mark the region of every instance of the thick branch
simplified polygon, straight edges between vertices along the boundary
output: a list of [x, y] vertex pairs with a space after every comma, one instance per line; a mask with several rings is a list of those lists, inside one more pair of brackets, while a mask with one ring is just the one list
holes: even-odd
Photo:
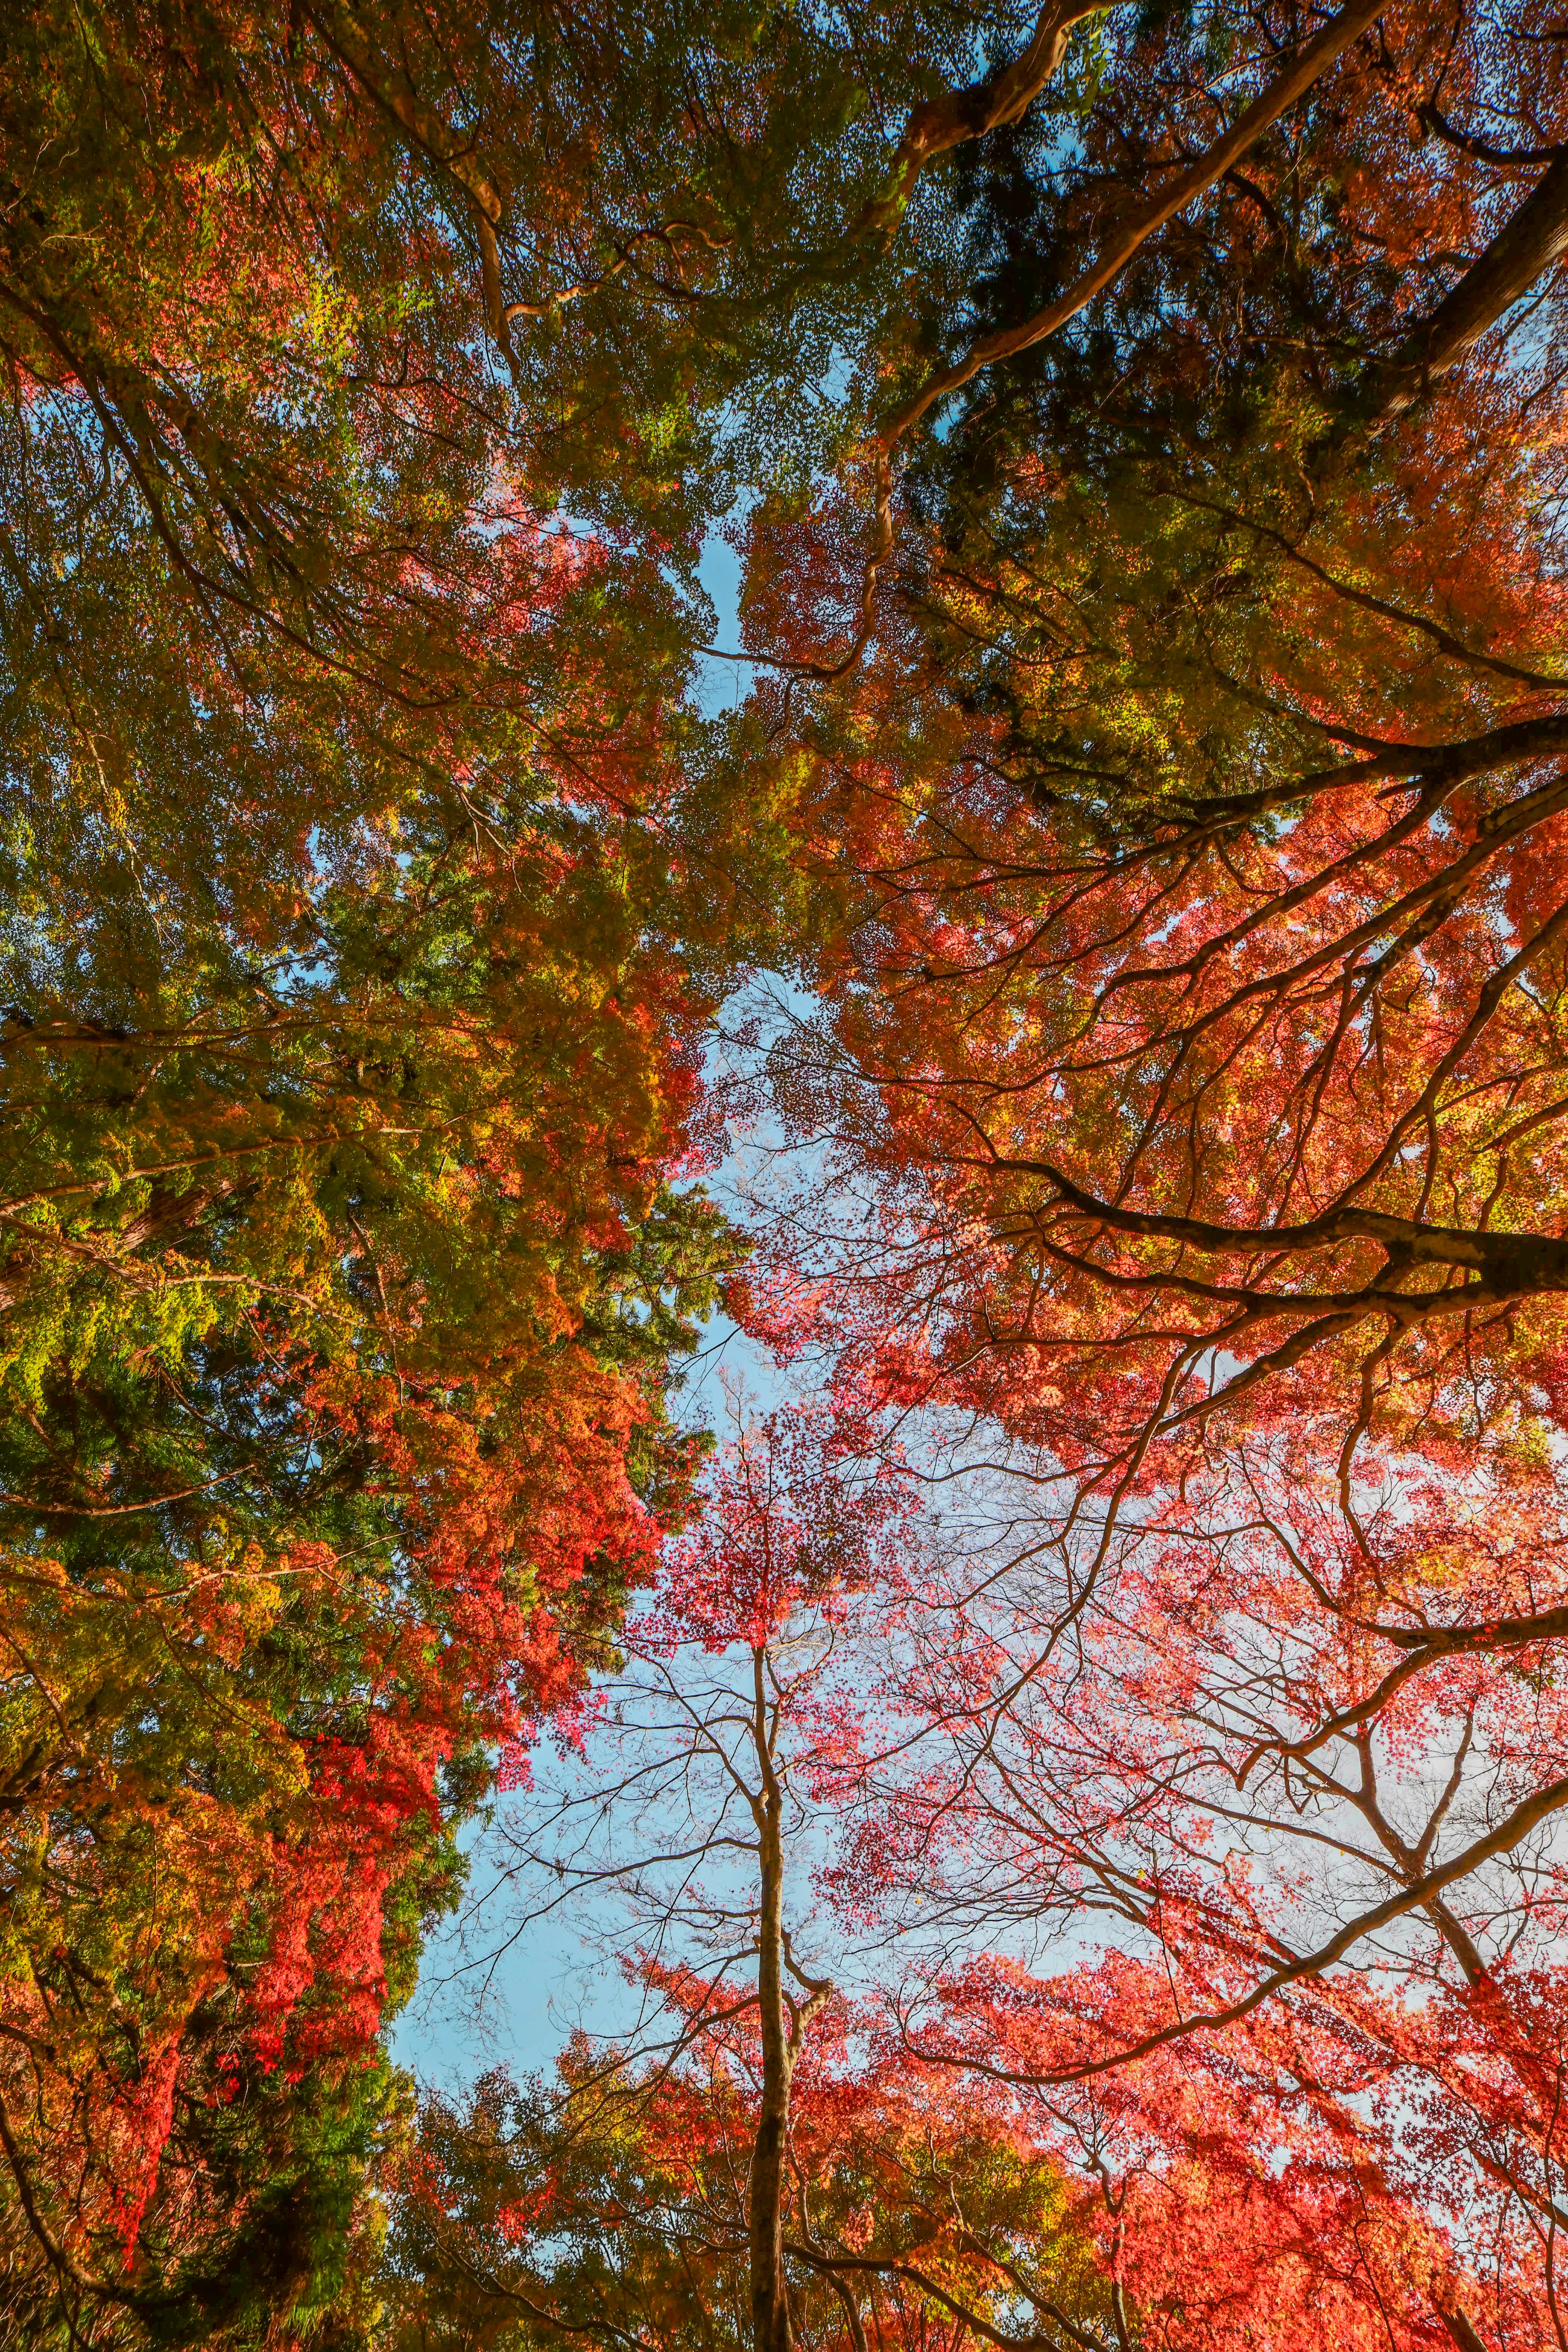
[[989, 364], [1035, 346], [1071, 320], [1098, 294], [1113, 282], [1146, 239], [1232, 168], [1281, 113], [1306, 93], [1352, 43], [1371, 27], [1381, 13], [1384, 0], [1351, 0], [1205, 152], [1131, 215], [1098, 261], [1048, 307], [1015, 327], [998, 330], [978, 340], [961, 361], [934, 375], [891, 415], [880, 436], [880, 446], [889, 450], [944, 394], [961, 387]]
[[1094, 1198], [1046, 1162], [1039, 1169], [1071, 1205], [1114, 1230], [1179, 1241], [1206, 1254], [1312, 1252], [1358, 1238], [1377, 1241], [1397, 1264], [1465, 1267], [1479, 1273], [1499, 1295], [1568, 1287], [1568, 1241], [1557, 1236], [1426, 1224], [1412, 1218], [1352, 1206], [1337, 1209], [1294, 1226], [1232, 1227], [1177, 1215], [1133, 1212]]
[[1046, 0], [1027, 46], [1013, 62], [986, 79], [924, 102], [912, 110], [895, 154], [889, 185], [880, 196], [868, 203], [848, 230], [851, 239], [871, 233], [891, 234], [901, 217], [923, 168], [934, 156], [1020, 119], [1062, 62], [1073, 26], [1098, 12], [1104, 0]]
[[[1001, 1158], [998, 1167], [1041, 1174], [1069, 1206], [1114, 1232], [1180, 1243], [1207, 1255], [1310, 1253], [1363, 1238], [1379, 1243], [1396, 1264], [1465, 1267], [1481, 1274], [1489, 1295], [1503, 1297], [1568, 1288], [1568, 1241], [1561, 1237], [1426, 1224], [1415, 1219], [1352, 1206], [1341, 1207], [1297, 1225], [1245, 1227], [1223, 1225], [1176, 1214], [1136, 1212], [1104, 1201], [1086, 1192], [1050, 1162]], [[1281, 1293], [1278, 1303], [1286, 1308], [1298, 1301]]]
[[1532, 283], [1568, 252], [1568, 154], [1554, 162], [1519, 209], [1426, 320], [1411, 333], [1395, 357], [1369, 373], [1357, 407], [1378, 422], [1391, 421], [1411, 406], [1464, 358]]
[[417, 154], [442, 166], [464, 192], [480, 250], [484, 308], [489, 331], [510, 360], [511, 353], [502, 300], [497, 229], [503, 215], [500, 198], [469, 152], [419, 97], [407, 75], [389, 64], [384, 73], [362, 39], [345, 25], [343, 12], [332, 10], [330, 19], [324, 11], [312, 12], [318, 31], [370, 97], [399, 125]]
[[[1448, 1861], [1352, 1920], [1324, 1944], [1270, 1972], [1246, 1995], [1215, 2010], [1193, 2012], [1147, 2034], [1122, 2049], [1075, 2064], [1028, 2074], [996, 2074], [1004, 2079], [1031, 2083], [1063, 2084], [1087, 2080], [1116, 2070], [1193, 2033], [1222, 2030], [1238, 2021], [1294, 1984], [1322, 1977], [1365, 1938], [1414, 1910], [1428, 1908], [1433, 1897], [1511, 1849], [1535, 1827], [1568, 1805], [1568, 1780], [1557, 1780], [1521, 1801], [1497, 1827]], [[974, 2063], [952, 2052], [948, 2062], [965, 2065]]]
[[1460, 2352], [1489, 2352], [1485, 2342], [1463, 2309], [1456, 2305], [1449, 2307], [1438, 2305], [1438, 2312], [1445, 2326]]
[[[1191, 811], [1187, 824], [1164, 848], [1175, 847], [1327, 792], [1385, 779], [1412, 779], [1442, 790], [1501, 769], [1568, 751], [1568, 711], [1545, 713], [1444, 745], [1394, 744], [1342, 767], [1294, 777], [1250, 793], [1195, 798], [1182, 804]], [[1155, 814], [1169, 820], [1169, 805], [1156, 808]]]
[[1484, 1624], [1450, 1627], [1403, 1628], [1351, 1621], [1408, 1653], [1384, 1675], [1373, 1690], [1328, 1717], [1310, 1732], [1296, 1739], [1277, 1738], [1258, 1741], [1248, 1753], [1237, 1776], [1242, 1786], [1256, 1765], [1268, 1753], [1304, 1759], [1326, 1742], [1377, 1717], [1405, 1684], [1441, 1660], [1465, 1655], [1499, 1654], [1568, 1638], [1568, 1606], [1527, 1616], [1495, 1620]]

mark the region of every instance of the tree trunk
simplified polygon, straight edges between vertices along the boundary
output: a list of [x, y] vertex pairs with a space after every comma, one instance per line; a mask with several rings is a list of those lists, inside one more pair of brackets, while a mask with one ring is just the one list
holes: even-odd
[[1393, 421], [1457, 365], [1528, 289], [1568, 251], [1568, 155], [1557, 159], [1494, 239], [1393, 360], [1371, 373], [1363, 396], [1364, 409], [1375, 422]]
[[792, 2337], [784, 2259], [788, 2120], [794, 2052], [785, 2018], [784, 1971], [782, 1792], [768, 1749], [761, 1657], [756, 1662], [756, 1738], [763, 1787], [752, 1807], [759, 1832], [760, 1895], [758, 1933], [758, 1996], [763, 2072], [760, 2110], [750, 2172], [749, 2217], [753, 2352], [791, 2352]]
[[1439, 2315], [1460, 2352], [1489, 2352], [1485, 2342], [1461, 2306], [1446, 2307], [1438, 2305]]

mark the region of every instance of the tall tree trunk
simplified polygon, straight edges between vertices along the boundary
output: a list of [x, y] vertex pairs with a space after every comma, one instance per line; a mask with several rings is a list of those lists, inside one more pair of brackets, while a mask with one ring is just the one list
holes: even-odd
[[763, 1656], [756, 1654], [754, 1732], [762, 1786], [752, 1805], [759, 1836], [758, 1997], [763, 2071], [761, 2102], [749, 2180], [749, 2219], [753, 2352], [791, 2352], [792, 2337], [784, 2259], [784, 2235], [790, 2094], [795, 2051], [785, 2014], [783, 1905], [782, 1790], [770, 1750]]

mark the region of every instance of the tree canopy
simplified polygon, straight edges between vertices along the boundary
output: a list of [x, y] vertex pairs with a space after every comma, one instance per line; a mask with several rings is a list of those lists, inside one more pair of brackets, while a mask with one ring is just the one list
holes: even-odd
[[[175, 2344], [1077, 2352], [1344, 2346], [1563, 2352], [1564, 1777], [1568, 851], [1568, 29], [1543, 5], [1237, 0], [651, 7], [26, 0], [0, 26], [0, 2343], [137, 2352]], [[474, 1838], [521, 1916], [616, 1919], [637, 2025], [451, 2095], [409, 2083], [387, 2033], [464, 1887]], [[766, 1373], [719, 1453], [689, 1360], [727, 1329]], [[702, 584], [716, 544], [741, 567], [733, 624]]]

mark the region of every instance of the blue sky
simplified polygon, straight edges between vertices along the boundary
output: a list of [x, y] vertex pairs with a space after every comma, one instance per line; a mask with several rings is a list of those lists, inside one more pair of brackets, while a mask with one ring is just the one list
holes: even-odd
[[[608, 2033], [628, 2020], [630, 1997], [602, 1943], [615, 1923], [581, 1913], [532, 1926], [494, 1960], [493, 1970], [468, 1968], [469, 1959], [454, 1927], [435, 1935], [428, 1945], [415, 2000], [390, 2031], [395, 2057], [423, 2079], [452, 2091], [489, 2065], [504, 2063], [516, 2074], [547, 2068], [574, 2026]], [[720, 1377], [742, 1380], [752, 1392], [772, 1390], [772, 1368], [721, 1314], [710, 1322], [683, 1400], [689, 1415], [712, 1423], [721, 1405]], [[718, 612], [716, 645], [738, 645], [739, 560], [727, 543], [714, 536], [704, 551], [700, 576]], [[710, 716], [733, 706], [745, 693], [745, 667], [710, 660], [700, 665], [697, 686], [699, 704]], [[471, 1895], [491, 1883], [479, 1827], [465, 1837], [472, 1856]], [[476, 1993], [482, 1978], [489, 1988], [481, 2013], [476, 2015]], [[721, 1170], [709, 1187], [723, 1196], [726, 1176]]]

